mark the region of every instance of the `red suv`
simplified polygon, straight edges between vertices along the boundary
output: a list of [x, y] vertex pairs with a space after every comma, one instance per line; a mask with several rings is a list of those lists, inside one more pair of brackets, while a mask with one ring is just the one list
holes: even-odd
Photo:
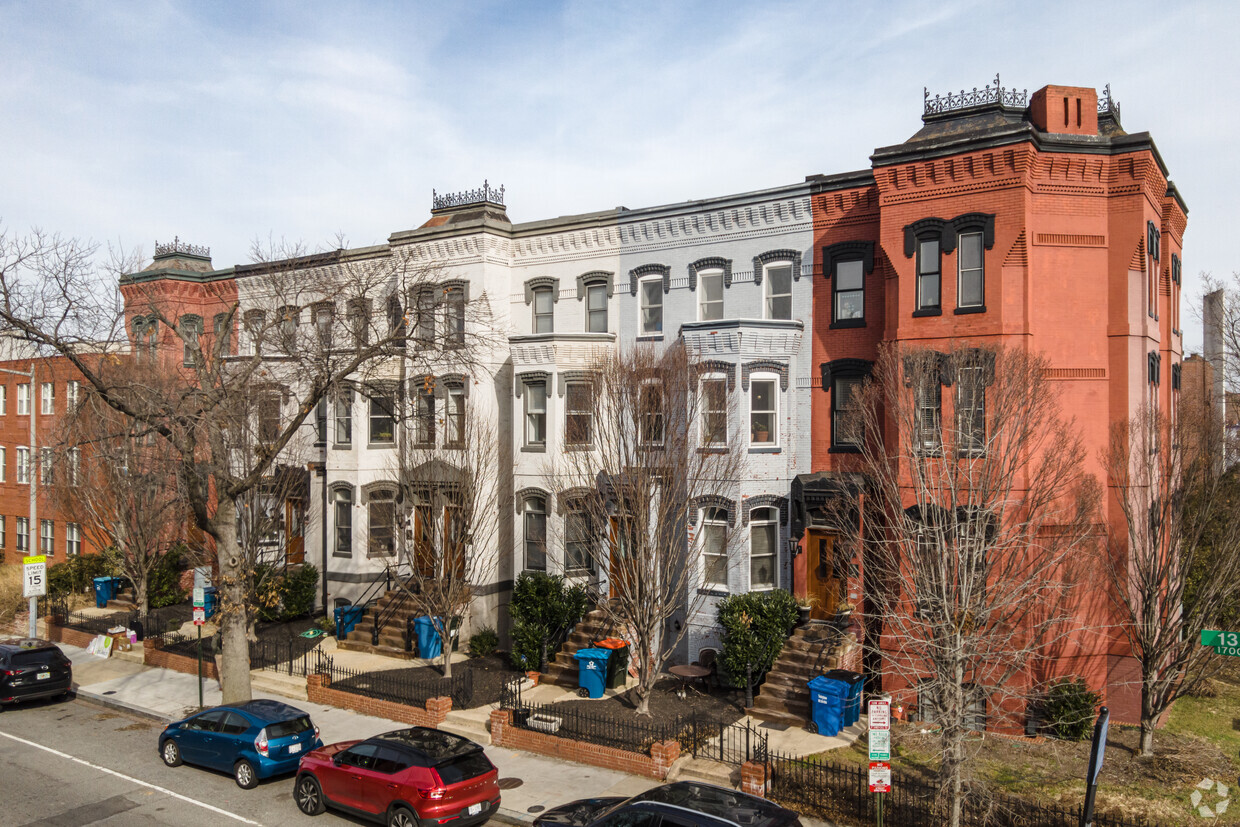
[[477, 743], [447, 732], [421, 726], [381, 734], [366, 740], [335, 743], [310, 752], [301, 759], [293, 795], [298, 808], [307, 815], [318, 815], [328, 806], [394, 827], [426, 827], [433, 824], [466, 827], [486, 821], [499, 807], [498, 771]]

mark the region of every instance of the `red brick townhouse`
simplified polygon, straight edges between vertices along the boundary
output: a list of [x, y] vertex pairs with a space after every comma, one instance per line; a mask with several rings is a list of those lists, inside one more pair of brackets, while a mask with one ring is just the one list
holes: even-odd
[[[796, 591], [834, 600], [840, 594], [864, 600], [866, 588], [862, 549], [845, 566], [825, 567], [815, 555], [833, 554], [822, 505], [845, 492], [847, 458], [832, 416], [845, 402], [849, 384], [866, 374], [884, 341], [941, 350], [982, 345], [1026, 348], [1046, 355], [1063, 409], [1074, 416], [1086, 442], [1088, 472], [1105, 481], [1098, 457], [1113, 425], [1125, 421], [1151, 400], [1170, 413], [1178, 395], [1182, 351], [1180, 325], [1180, 258], [1187, 210], [1149, 133], [1126, 133], [1108, 87], [1101, 97], [1091, 88], [1048, 86], [1030, 95], [996, 87], [942, 98], [927, 96], [922, 128], [905, 142], [875, 150], [868, 171], [810, 177], [815, 236], [814, 361], [822, 369], [823, 385], [813, 391], [812, 471], [796, 481], [793, 531], [806, 551], [795, 560]], [[1056, 674], [1085, 677], [1120, 721], [1135, 722], [1139, 714], [1139, 674], [1103, 598], [1081, 601], [1079, 625], [1093, 630], [1075, 637], [1054, 662]], [[1113, 496], [1105, 498], [1103, 519], [1122, 537], [1125, 523]], [[883, 689], [911, 700], [915, 692], [884, 677]], [[880, 639], [882, 619], [866, 618], [866, 637]], [[867, 662], [867, 671], [882, 671], [876, 657]]]

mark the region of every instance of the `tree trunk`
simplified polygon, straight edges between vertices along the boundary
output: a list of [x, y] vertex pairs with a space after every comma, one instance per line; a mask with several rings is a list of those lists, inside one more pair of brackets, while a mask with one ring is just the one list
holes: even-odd
[[639, 681], [636, 690], [638, 703], [636, 709], [637, 714], [649, 716], [649, 700], [654, 681], [653, 671], [651, 667], [648, 642], [644, 640], [639, 641], [638, 649], [639, 661], [638, 665]]
[[138, 578], [133, 578], [135, 593], [135, 606], [141, 617], [146, 617], [149, 613], [148, 585], [147, 578], [142, 577]]
[[220, 681], [224, 704], [243, 703], [252, 699], [250, 670], [245, 560], [236, 538], [236, 502], [221, 495], [215, 516], [212, 520], [221, 582], [218, 587], [220, 600], [219, 612], [222, 649], [220, 660]]
[[445, 678], [452, 678], [451, 639], [450, 622], [442, 625], [440, 634], [441, 638], [442, 652], [443, 661], [442, 666], [442, 673]]
[[1142, 712], [1140, 722], [1139, 756], [1145, 758], [1153, 758], [1153, 743], [1156, 724], [1159, 716], [1158, 711], [1154, 709], [1154, 702], [1152, 690], [1148, 682], [1143, 684], [1142, 691]]

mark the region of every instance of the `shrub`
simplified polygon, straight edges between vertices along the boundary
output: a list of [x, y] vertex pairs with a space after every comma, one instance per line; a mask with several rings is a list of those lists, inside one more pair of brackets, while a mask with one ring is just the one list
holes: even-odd
[[317, 618], [315, 622], [316, 626], [327, 634], [334, 634], [336, 629], [336, 623], [333, 615], [328, 614], [321, 617]]
[[798, 606], [791, 594], [781, 589], [735, 595], [721, 601], [718, 608], [719, 623], [723, 627], [722, 652], [718, 661], [733, 685], [745, 686], [748, 665], [752, 664], [752, 677], [755, 682], [770, 669], [778, 655], [782, 645], [798, 618]]
[[571, 629], [585, 613], [589, 604], [588, 596], [582, 587], [567, 584], [562, 576], [527, 571], [520, 574], [515, 583], [509, 610], [514, 623], [511, 658], [513, 665], [524, 671], [533, 670], [545, 671], [549, 654], [562, 643]]
[[483, 628], [471, 636], [468, 643], [468, 650], [471, 657], [484, 657], [494, 653], [498, 646], [499, 641], [497, 631], [493, 628], [488, 626]]
[[47, 573], [48, 581], [48, 591], [50, 596], [58, 596], [73, 593], [93, 592], [93, 581], [95, 577], [115, 576], [120, 573], [106, 555], [80, 555], [48, 567]]
[[1058, 738], [1066, 740], [1083, 740], [1091, 735], [1097, 709], [1101, 699], [1099, 694], [1091, 691], [1083, 678], [1060, 680], [1050, 686], [1041, 705], [1042, 713], [1047, 725]]
[[150, 610], [181, 603], [186, 599], [186, 592], [181, 586], [181, 575], [185, 568], [184, 551], [181, 547], [176, 547], [164, 553], [153, 567], [148, 577], [148, 601]]
[[308, 563], [290, 574], [276, 573], [271, 567], [261, 564], [255, 567], [254, 575], [255, 589], [255, 606], [259, 620], [267, 621], [286, 621], [309, 615], [313, 609], [320, 578], [317, 568]]
[[21, 566], [10, 566], [0, 567], [0, 624], [6, 625], [13, 622], [16, 612], [28, 606], [28, 600], [23, 597], [23, 586], [24, 574]]

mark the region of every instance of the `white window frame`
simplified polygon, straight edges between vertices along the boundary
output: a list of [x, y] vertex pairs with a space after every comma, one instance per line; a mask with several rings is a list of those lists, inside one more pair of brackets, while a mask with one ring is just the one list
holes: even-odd
[[[526, 383], [523, 395], [523, 401], [525, 445], [531, 447], [545, 448], [548, 440], [548, 412], [549, 402], [548, 381], [541, 380]], [[531, 404], [534, 398], [534, 391], [537, 387], [541, 395], [542, 403], [541, 410], [534, 409]], [[540, 417], [541, 425], [541, 439], [535, 433], [535, 423], [539, 420], [535, 419]]]
[[[351, 487], [339, 486], [332, 491], [333, 521], [333, 555], [338, 556], [351, 557], [353, 553], [353, 509], [355, 505], [354, 492]], [[341, 520], [342, 512], [346, 516], [346, 520]], [[342, 535], [341, 528], [346, 530]]]
[[[791, 320], [793, 316], [792, 304], [793, 300], [793, 287], [794, 281], [793, 262], [786, 260], [767, 262], [763, 266], [764, 304], [764, 318], [770, 320]], [[788, 272], [788, 293], [772, 293], [773, 284], [771, 276], [771, 271], [780, 268], [786, 268]], [[784, 296], [788, 298], [789, 311], [786, 317], [774, 316], [773, 301]]]
[[[728, 535], [729, 527], [726, 509], [711, 506], [700, 509], [699, 516], [699, 539], [702, 562], [702, 587], [712, 591], [729, 591], [728, 574], [730, 563], [728, 548]], [[708, 531], [717, 529], [722, 532], [721, 552], [711, 554], [707, 541]], [[723, 580], [715, 580], [710, 577], [712, 558], [722, 558], [723, 566]]]
[[[720, 268], [710, 268], [698, 272], [697, 276], [699, 295], [697, 317], [699, 321], [716, 321], [724, 319], [724, 271]], [[718, 298], [714, 300], [708, 300], [707, 280], [718, 281]], [[717, 315], [709, 315], [707, 308], [717, 306]]]
[[46, 486], [51, 485], [54, 473], [54, 449], [50, 447], [45, 446], [40, 448], [40, 479], [41, 485]]
[[7, 385], [0, 385], [0, 416], [7, 415]]
[[[772, 591], [779, 587], [780, 511], [776, 506], [760, 506], [750, 510], [749, 530], [750, 534], [749, 553], [749, 590], [754, 591]], [[771, 584], [755, 584], [753, 574], [755, 556], [753, 550], [753, 534], [758, 527], [771, 532], [773, 539], [769, 555], [761, 555], [771, 557]], [[759, 512], [765, 512], [764, 517], [758, 518]]]
[[5, 548], [7, 543], [7, 519], [4, 515], [0, 515], [0, 549]]
[[[546, 499], [540, 496], [526, 496], [522, 511], [522, 571], [547, 571], [548, 546], [547, 542], [548, 526], [548, 513]], [[532, 542], [540, 542], [532, 539], [530, 531], [530, 519], [539, 515], [542, 517], [543, 535], [541, 539], [543, 564], [541, 568], [530, 567], [530, 550]]]
[[[554, 334], [554, 314], [556, 297], [552, 288], [548, 286], [533, 288], [531, 305], [532, 311], [532, 324], [531, 333], [536, 334]], [[543, 312], [539, 310], [540, 300], [544, 300], [547, 307]]]
[[[603, 333], [608, 332], [609, 312], [606, 283], [595, 283], [587, 285], [586, 292], [586, 311], [585, 326], [586, 332]], [[602, 306], [599, 308], [593, 307], [596, 296], [601, 296]], [[601, 314], [601, 329], [595, 325], [595, 314]]]
[[[771, 373], [756, 373], [751, 375], [747, 401], [749, 424], [749, 445], [751, 449], [776, 449], [780, 447], [780, 409], [781, 405], [779, 377]], [[760, 410], [755, 410], [753, 406], [756, 388], [759, 383], [769, 383], [771, 387], [771, 395], [773, 406], [770, 411]], [[755, 439], [754, 416], [760, 413], [770, 413], [771, 417], [770, 439], [766, 442], [759, 442]]]
[[[667, 416], [667, 401], [664, 387], [658, 382], [652, 380], [644, 382], [639, 391], [638, 401], [639, 405], [637, 426], [638, 432], [638, 445], [642, 447], [663, 447], [666, 436]], [[648, 393], [654, 393], [659, 401], [660, 405], [657, 411], [647, 412], [645, 401]], [[656, 434], [650, 434], [652, 427], [657, 422]], [[657, 437], [651, 440], [651, 436]]]
[[[700, 440], [702, 447], [714, 449], [727, 449], [729, 442], [728, 389], [726, 376], [719, 373], [710, 373], [702, 376], [699, 383], [699, 400], [700, 414], [699, 418]], [[713, 410], [708, 407], [709, 394], [705, 391], [708, 383], [721, 383], [723, 390], [722, 410]], [[721, 431], [722, 441], [709, 441], [707, 436], [710, 432], [706, 420], [709, 415], [723, 415], [723, 426]]]
[[[564, 403], [564, 415], [565, 419], [564, 430], [564, 443], [566, 447], [581, 448], [592, 446], [594, 437], [594, 413], [593, 384], [588, 381], [572, 381], [565, 384]], [[585, 440], [570, 441], [574, 430], [569, 424], [575, 419], [584, 419]], [[586, 396], [586, 407], [582, 409], [573, 409], [573, 394], [575, 389], [579, 392], [584, 392]]]
[[40, 415], [45, 416], [49, 416], [54, 415], [55, 411], [54, 406], [54, 382], [42, 382], [40, 390]]
[[48, 556], [54, 556], [55, 535], [54, 528], [54, 520], [41, 518], [40, 521], [40, 549], [39, 553]]
[[66, 522], [66, 557], [73, 557], [81, 555], [81, 533], [80, 524], [72, 522]]
[[7, 482], [6, 476], [7, 460], [7, 447], [0, 447], [0, 483]]
[[[77, 380], [69, 380], [66, 384], [66, 406], [67, 410], [71, 410], [77, 406], [80, 396], [80, 382]], [[3, 407], [0, 403], [0, 414], [3, 414]]]
[[[663, 276], [656, 275], [640, 278], [638, 285], [638, 336], [663, 336], [664, 309]], [[645, 322], [646, 309], [652, 309], [657, 306], [658, 310], [658, 324], [657, 329], [647, 329]], [[658, 287], [652, 292], [658, 299], [658, 305], [647, 305], [647, 287], [650, 283]]]
[[16, 451], [16, 457], [15, 480], [17, 484], [30, 484], [30, 479], [31, 466], [30, 448], [26, 446], [17, 446]]
[[[957, 239], [956, 253], [958, 274], [957, 287], [957, 308], [985, 307], [985, 249], [983, 232], [961, 232]], [[965, 238], [976, 238], [979, 258], [977, 268], [965, 268], [964, 263]], [[964, 284], [966, 276], [975, 274], [977, 279], [978, 301], [970, 303], [966, 303], [961, 300], [965, 293]]]
[[16, 519], [16, 532], [15, 549], [19, 551], [25, 551], [29, 554], [30, 544], [30, 534], [29, 517], [19, 516]]
[[[338, 447], [353, 447], [353, 390], [345, 388], [338, 391], [333, 402], [333, 444]], [[346, 438], [341, 439], [342, 429], [346, 434]]]
[[466, 428], [467, 400], [464, 387], [456, 386], [448, 386], [444, 415], [445, 419], [445, 445], [449, 447], [463, 447], [466, 439]]
[[80, 464], [81, 452], [79, 447], [69, 448], [66, 454], [65, 473], [65, 481], [68, 485], [76, 487], [80, 484]]
[[17, 406], [16, 411], [19, 416], [30, 415], [30, 383], [19, 383], [17, 386]]

